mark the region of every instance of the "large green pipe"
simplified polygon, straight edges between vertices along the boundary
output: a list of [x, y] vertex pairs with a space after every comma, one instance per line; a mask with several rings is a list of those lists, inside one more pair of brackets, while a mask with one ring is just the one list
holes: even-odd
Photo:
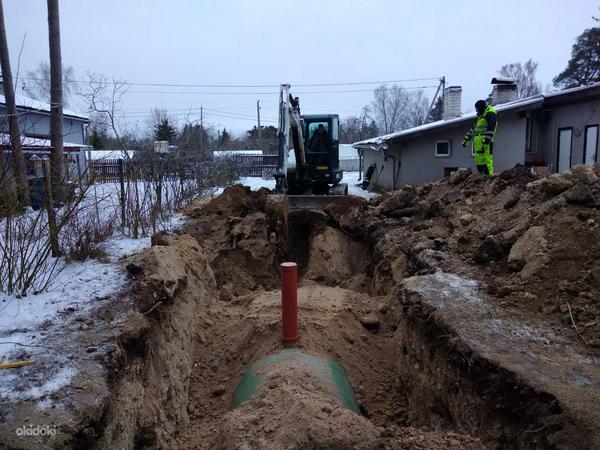
[[354, 392], [343, 368], [335, 361], [317, 357], [303, 353], [296, 349], [285, 349], [279, 353], [262, 358], [247, 368], [242, 376], [232, 399], [232, 408], [236, 408], [256, 394], [263, 382], [270, 372], [279, 363], [288, 361], [308, 371], [323, 381], [325, 385], [333, 385], [335, 389], [335, 395], [342, 406], [360, 415], [360, 410]]

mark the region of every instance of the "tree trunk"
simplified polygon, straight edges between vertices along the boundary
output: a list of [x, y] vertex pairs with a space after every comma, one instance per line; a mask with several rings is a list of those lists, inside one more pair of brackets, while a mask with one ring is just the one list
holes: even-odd
[[50, 137], [52, 147], [51, 164], [52, 193], [56, 204], [60, 204], [64, 199], [64, 191], [63, 168], [64, 164], [63, 131], [62, 78], [62, 63], [60, 41], [60, 35], [59, 12], [58, 0], [47, 0], [48, 10], [50, 73], [51, 84], [50, 89], [50, 101], [51, 105], [50, 120]]
[[20, 206], [26, 206], [30, 204], [29, 191], [24, 159], [21, 146], [20, 130], [17, 113], [13, 82], [7, 41], [2, 1], [0, 0], [0, 61], [7, 112], [12, 153], [13, 163], [13, 172], [16, 182], [17, 198]]

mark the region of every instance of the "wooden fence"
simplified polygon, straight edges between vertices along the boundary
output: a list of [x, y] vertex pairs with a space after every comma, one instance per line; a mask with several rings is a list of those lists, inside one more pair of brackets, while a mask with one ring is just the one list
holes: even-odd
[[[123, 175], [132, 170], [147, 170], [152, 171], [156, 166], [156, 164], [162, 164], [161, 169], [165, 177], [174, 177], [179, 176], [182, 169], [181, 164], [175, 160], [167, 162], [147, 161], [127, 161], [119, 159], [88, 160], [88, 167], [91, 175], [99, 182], [113, 182], [120, 181]], [[275, 172], [277, 168], [277, 155], [229, 155], [225, 158], [232, 163], [240, 177], [260, 177], [267, 174], [271, 174]], [[195, 166], [186, 164], [186, 170], [194, 170], [189, 166]]]

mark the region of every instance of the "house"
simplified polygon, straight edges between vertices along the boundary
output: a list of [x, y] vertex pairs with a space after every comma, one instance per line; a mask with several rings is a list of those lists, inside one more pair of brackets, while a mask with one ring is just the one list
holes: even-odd
[[359, 156], [358, 151], [354, 148], [352, 144], [339, 144], [339, 165], [342, 170], [346, 172], [355, 172], [359, 171]]
[[[598, 135], [600, 123], [600, 83], [517, 100], [516, 85], [510, 80], [494, 78], [491, 99], [498, 113], [498, 130], [495, 137], [494, 150], [495, 172], [499, 172], [520, 163], [538, 171], [561, 172], [576, 164], [593, 164], [600, 160], [598, 153]], [[375, 165], [371, 183], [375, 189], [392, 190], [404, 184], [418, 184], [439, 179], [459, 169], [475, 166], [472, 147], [465, 148], [461, 146], [465, 133], [473, 126], [476, 116], [475, 112], [461, 115], [461, 103], [462, 87], [452, 86], [445, 89], [443, 119], [435, 122], [366, 140], [353, 144], [363, 160], [363, 170], [367, 170], [370, 165]]]
[[[22, 137], [22, 148], [26, 161], [34, 160], [49, 156], [51, 150], [50, 137], [50, 104], [21, 96], [16, 96], [17, 113], [19, 117], [20, 130]], [[85, 170], [85, 154], [87, 138], [87, 132], [90, 121], [87, 115], [64, 109], [63, 118], [64, 153], [69, 162], [68, 173], [72, 175], [81, 175]], [[0, 148], [5, 154], [11, 151], [7, 116], [6, 100], [0, 90]], [[32, 164], [27, 164], [28, 177], [35, 177], [35, 171]]]

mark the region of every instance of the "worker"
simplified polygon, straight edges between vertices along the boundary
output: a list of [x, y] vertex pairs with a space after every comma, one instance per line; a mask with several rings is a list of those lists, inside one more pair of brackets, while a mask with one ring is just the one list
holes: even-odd
[[323, 124], [319, 124], [312, 136], [309, 143], [309, 147], [312, 152], [323, 152], [321, 153], [327, 152], [327, 143], [328, 139], [327, 132]]
[[497, 113], [493, 106], [484, 100], [478, 100], [475, 104], [477, 116], [474, 127], [468, 131], [463, 140], [462, 146], [466, 147], [469, 142], [473, 139], [474, 156], [478, 172], [492, 176], [494, 172], [493, 155], [494, 136], [497, 128]]

